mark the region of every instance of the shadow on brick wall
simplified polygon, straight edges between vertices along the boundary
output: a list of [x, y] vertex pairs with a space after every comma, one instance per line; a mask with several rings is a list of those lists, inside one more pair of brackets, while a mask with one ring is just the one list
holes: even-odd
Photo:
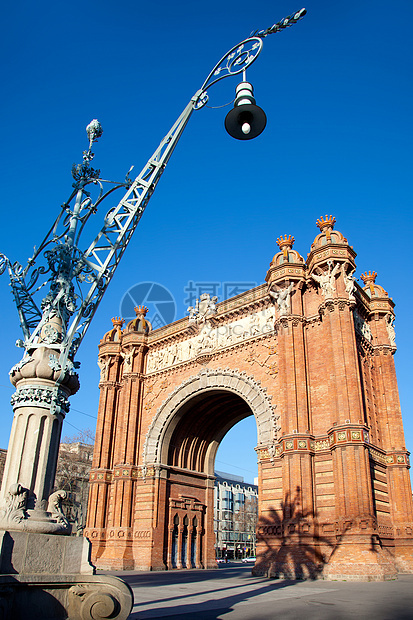
[[328, 560], [334, 552], [345, 532], [338, 537], [331, 537], [320, 536], [317, 523], [317, 513], [310, 510], [304, 510], [302, 504], [301, 488], [297, 485], [294, 497], [288, 491], [278, 510], [273, 507], [269, 507], [270, 517], [260, 517], [257, 531], [259, 544], [262, 550], [258, 552], [257, 561], [253, 570], [254, 575], [264, 575], [275, 578], [298, 579], [315, 579], [319, 578]]

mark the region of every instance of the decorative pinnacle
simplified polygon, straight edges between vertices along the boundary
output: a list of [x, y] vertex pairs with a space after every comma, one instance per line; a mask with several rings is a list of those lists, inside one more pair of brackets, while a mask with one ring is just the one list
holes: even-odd
[[366, 286], [370, 286], [370, 288], [372, 288], [375, 282], [377, 276], [377, 272], [373, 271], [374, 272], [368, 271], [370, 272], [365, 271], [367, 272], [361, 274], [361, 278]]
[[134, 307], [134, 309], [135, 313], [138, 318], [144, 318], [148, 312], [148, 308], [144, 306], [140, 306]]
[[95, 142], [102, 136], [103, 130], [101, 125], [97, 119], [94, 119], [87, 125], [86, 130], [89, 140], [89, 151], [90, 151], [93, 143]]
[[372, 295], [374, 295], [374, 286], [377, 275], [377, 272], [373, 271], [373, 272], [369, 271], [369, 272], [366, 271], [365, 273], [361, 274], [361, 278], [366, 286], [369, 286], [371, 294]]
[[316, 223], [319, 228], [321, 232], [327, 231], [330, 232], [334, 227], [335, 222], [336, 224], [336, 219], [333, 215], [327, 216], [326, 214], [325, 219], [324, 219], [322, 215], [316, 222]]
[[291, 250], [295, 241], [294, 237], [290, 235], [287, 237], [286, 233], [284, 236], [284, 239], [281, 235], [277, 240], [277, 244], [282, 252], [285, 258], [288, 258], [288, 250]]
[[281, 250], [283, 250], [285, 246], [286, 248], [291, 249], [295, 241], [294, 237], [290, 235], [287, 238], [287, 235], [284, 235], [284, 239], [281, 235], [280, 238], [277, 238], [277, 243], [280, 249]]
[[121, 329], [125, 322], [126, 321], [122, 318], [118, 317], [114, 317], [110, 320], [112, 320], [113, 327], [116, 328]]

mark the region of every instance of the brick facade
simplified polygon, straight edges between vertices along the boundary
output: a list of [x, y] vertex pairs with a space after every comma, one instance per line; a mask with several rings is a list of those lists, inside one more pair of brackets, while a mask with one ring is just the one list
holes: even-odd
[[215, 567], [213, 514], [214, 458], [221, 439], [236, 422], [252, 414], [257, 421], [259, 477], [259, 517], [255, 574], [356, 579], [392, 579], [399, 570], [413, 570], [413, 505], [393, 357], [396, 348], [393, 328], [394, 304], [382, 287], [375, 283], [376, 273], [363, 273], [364, 288], [354, 282], [355, 252], [340, 232], [334, 230], [334, 217], [317, 220], [320, 230], [305, 261], [293, 247], [293, 237], [277, 239], [280, 250], [271, 261], [265, 284], [216, 305], [204, 298], [204, 316], [199, 312], [155, 331], [145, 319], [146, 309], [136, 308], [137, 317], [123, 328], [122, 319], [113, 319], [114, 327], [100, 342], [101, 393], [85, 535], [92, 541], [93, 560], [100, 568], [158, 570], [174, 567], [171, 559], [177, 550], [181, 567]]

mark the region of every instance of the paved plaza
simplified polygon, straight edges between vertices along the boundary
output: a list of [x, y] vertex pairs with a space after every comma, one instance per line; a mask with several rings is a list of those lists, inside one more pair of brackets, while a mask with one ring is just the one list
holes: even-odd
[[230, 564], [215, 570], [170, 571], [166, 572], [123, 572], [113, 573], [125, 580], [133, 589], [135, 601], [130, 620], [151, 620], [165, 618], [172, 620], [269, 620], [274, 618], [312, 620], [344, 620], [352, 617], [361, 620], [413, 620], [413, 575], [401, 575], [396, 581], [378, 582], [300, 581], [279, 580], [253, 577], [249, 566]]

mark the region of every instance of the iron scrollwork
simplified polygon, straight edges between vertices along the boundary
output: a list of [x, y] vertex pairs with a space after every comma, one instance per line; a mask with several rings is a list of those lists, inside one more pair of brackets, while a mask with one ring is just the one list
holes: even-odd
[[258, 30], [254, 32], [247, 38], [229, 50], [214, 67], [201, 87], [196, 106], [197, 109], [204, 106], [208, 100], [207, 89], [224, 78], [236, 75], [246, 70], [258, 58], [263, 46], [263, 39], [269, 35], [274, 34], [296, 23], [306, 15], [306, 9], [302, 9], [283, 19], [272, 26], [264, 30]]
[[201, 91], [203, 92], [219, 81], [227, 77], [236, 75], [244, 71], [255, 61], [262, 49], [263, 43], [261, 39], [257, 37], [253, 37], [244, 40], [239, 44], [230, 49], [220, 61], [214, 67], [202, 86]]

